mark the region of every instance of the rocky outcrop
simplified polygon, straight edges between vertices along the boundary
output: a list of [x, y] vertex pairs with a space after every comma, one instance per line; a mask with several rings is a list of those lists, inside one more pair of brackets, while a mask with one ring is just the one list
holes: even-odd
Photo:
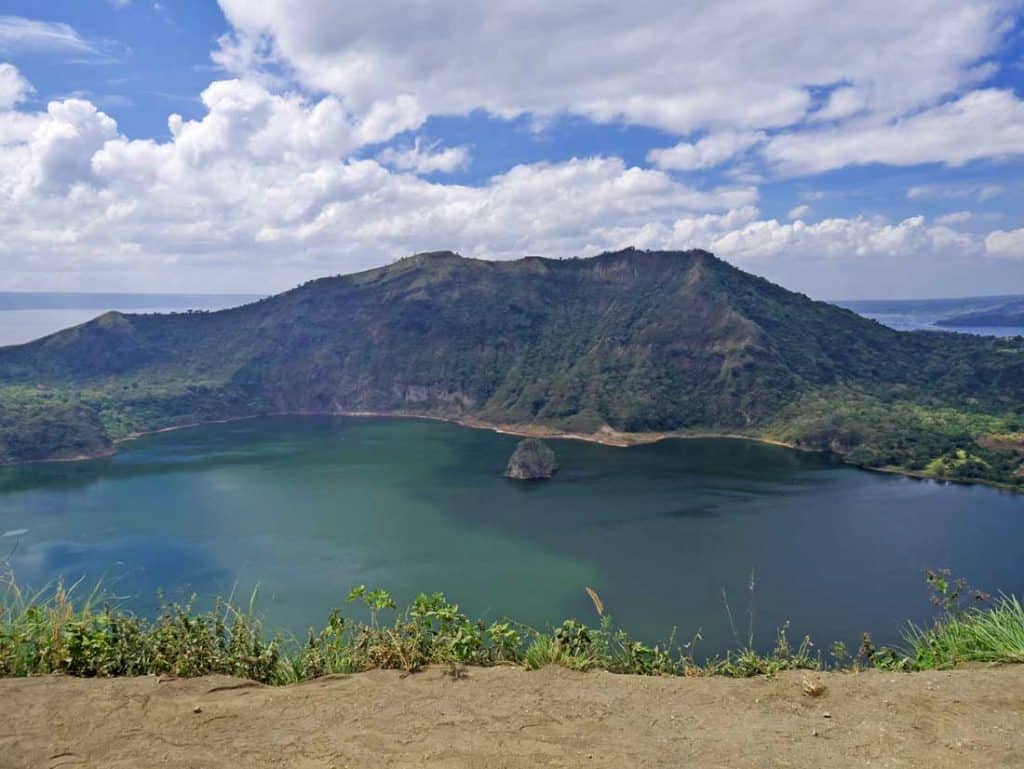
[[528, 438], [521, 441], [510, 458], [505, 473], [506, 477], [518, 480], [533, 480], [550, 479], [558, 469], [556, 458], [552, 449], [538, 439]]

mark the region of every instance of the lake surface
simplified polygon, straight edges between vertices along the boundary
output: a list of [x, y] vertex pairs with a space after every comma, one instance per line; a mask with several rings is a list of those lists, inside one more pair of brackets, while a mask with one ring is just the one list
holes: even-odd
[[922, 573], [928, 567], [950, 567], [984, 589], [1024, 593], [1024, 498], [982, 487], [954, 486], [859, 471], [826, 456], [736, 440], [679, 440], [623, 449], [572, 441], [552, 441], [563, 469], [551, 483], [516, 483], [500, 475], [518, 438], [433, 421], [314, 417], [278, 417], [191, 428], [142, 438], [109, 459], [0, 469], [0, 557], [9, 556], [20, 580], [39, 586], [58, 578], [100, 580], [135, 610], [151, 612], [162, 589], [169, 598], [259, 591], [258, 604], [272, 626], [301, 634], [308, 625], [321, 623], [354, 584], [388, 587], [403, 602], [419, 591], [442, 590], [473, 613], [495, 618], [507, 615], [540, 626], [571, 616], [595, 620], [584, 586], [594, 586], [617, 621], [647, 640], [664, 639], [676, 625], [681, 638], [704, 634], [697, 653], [711, 654], [735, 643], [721, 593], [726, 592], [740, 636], [746, 634], [749, 578], [754, 572], [754, 623], [760, 645], [769, 645], [779, 624], [791, 620], [791, 638], [809, 632], [823, 647], [840, 638], [854, 646], [865, 629], [879, 640], [895, 640], [905, 619], [925, 620], [931, 613]]
[[969, 326], [945, 327], [938, 325], [939, 321], [961, 314], [995, 308], [1009, 301], [1022, 299], [1018, 294], [993, 297], [978, 297], [914, 300], [885, 300], [839, 301], [833, 302], [898, 331], [910, 331], [921, 330], [955, 332], [986, 336], [1005, 337], [1024, 335], [1024, 326]]

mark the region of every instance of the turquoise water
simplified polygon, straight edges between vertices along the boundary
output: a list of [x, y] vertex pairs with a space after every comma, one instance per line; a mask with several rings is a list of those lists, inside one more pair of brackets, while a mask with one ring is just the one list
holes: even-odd
[[551, 483], [516, 483], [500, 475], [517, 438], [432, 421], [313, 417], [279, 417], [191, 428], [133, 441], [113, 458], [79, 463], [51, 463], [0, 470], [0, 558], [9, 557], [20, 580], [39, 586], [57, 578], [99, 580], [132, 609], [153, 611], [160, 590], [173, 599], [231, 593], [246, 597], [258, 585], [258, 603], [270, 626], [301, 634], [308, 625], [321, 623], [354, 584], [387, 587], [402, 601], [421, 591], [441, 590], [472, 612], [494, 618], [508, 615], [539, 626], [570, 616], [594, 620], [584, 586], [594, 587], [618, 622], [650, 641], [667, 637], [675, 625], [686, 640], [700, 630], [708, 655], [735, 643], [722, 596], [725, 590], [740, 636], [747, 634], [750, 574], [754, 573], [753, 622], [760, 644], [770, 643], [779, 624], [791, 620], [791, 637], [809, 633], [823, 646], [839, 638], [854, 644], [865, 629], [879, 640], [894, 640], [906, 618], [925, 619], [931, 613], [922, 577], [926, 567], [950, 567], [986, 590], [1024, 591], [1024, 498], [982, 487], [946, 485], [854, 470], [824, 456], [736, 440], [682, 440], [624, 449], [571, 441], [552, 441], [563, 469]]

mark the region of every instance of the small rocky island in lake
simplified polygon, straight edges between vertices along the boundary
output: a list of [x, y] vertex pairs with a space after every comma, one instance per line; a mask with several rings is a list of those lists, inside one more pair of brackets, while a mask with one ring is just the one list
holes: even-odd
[[553, 450], [541, 441], [533, 438], [528, 438], [521, 441], [510, 458], [505, 473], [506, 477], [518, 480], [531, 480], [550, 479], [559, 468]]

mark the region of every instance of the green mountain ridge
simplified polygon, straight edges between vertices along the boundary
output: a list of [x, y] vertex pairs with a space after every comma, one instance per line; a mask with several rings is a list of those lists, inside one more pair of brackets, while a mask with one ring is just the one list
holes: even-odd
[[533, 256], [510, 262], [477, 261], [448, 252], [424, 253], [366, 272], [316, 280], [281, 294], [230, 310], [162, 315], [112, 313], [25, 345], [0, 349], [0, 460], [7, 462], [97, 454], [111, 450], [113, 441], [139, 432], [216, 419], [283, 412], [416, 414], [520, 429], [598, 435], [613, 431], [638, 440], [649, 434], [726, 433], [836, 451], [858, 465], [1020, 486], [1021, 458], [1013, 438], [1024, 423], [1024, 339], [988, 339], [952, 333], [898, 332], [838, 307], [807, 298], [737, 269], [705, 251], [663, 252], [628, 249], [585, 259], [553, 260]]

